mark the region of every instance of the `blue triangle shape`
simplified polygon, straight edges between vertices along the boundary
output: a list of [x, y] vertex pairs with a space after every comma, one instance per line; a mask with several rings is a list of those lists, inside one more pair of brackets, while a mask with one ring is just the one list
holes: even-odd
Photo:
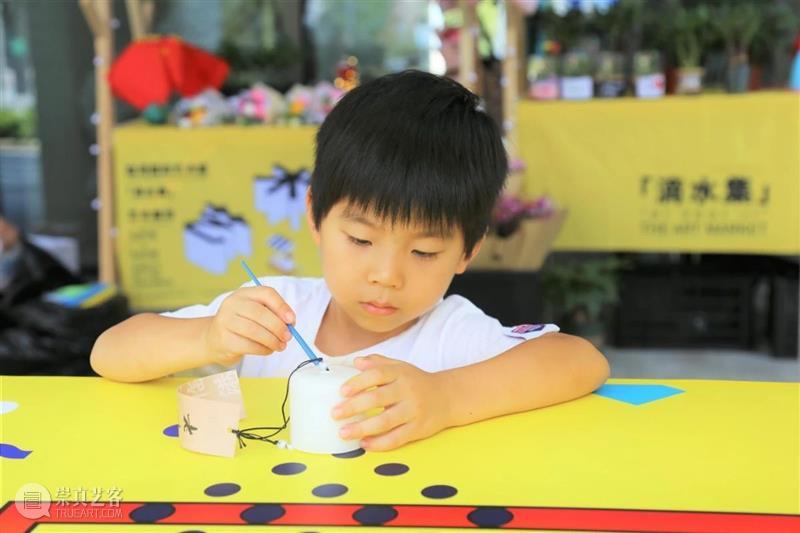
[[685, 392], [681, 389], [664, 385], [621, 384], [605, 384], [595, 391], [594, 394], [634, 405], [640, 405], [659, 400]]

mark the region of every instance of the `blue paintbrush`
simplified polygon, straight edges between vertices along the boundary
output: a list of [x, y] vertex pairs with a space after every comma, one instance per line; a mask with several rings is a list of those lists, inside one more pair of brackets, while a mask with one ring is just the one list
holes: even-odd
[[[286, 323], [291, 334], [300, 345], [306, 354], [309, 360], [313, 361], [315, 365], [319, 366], [320, 360], [315, 354], [292, 324]], [[249, 267], [244, 260], [240, 262], [255, 285], [262, 286], [262, 285], [258, 279]], [[325, 366], [324, 366], [325, 370], [330, 370]]]

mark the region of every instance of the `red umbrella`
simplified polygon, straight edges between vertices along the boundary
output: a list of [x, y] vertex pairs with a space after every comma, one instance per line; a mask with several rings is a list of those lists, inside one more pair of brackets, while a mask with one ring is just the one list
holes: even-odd
[[191, 97], [208, 88], [219, 88], [227, 77], [229, 70], [228, 64], [219, 58], [176, 37], [169, 36], [147, 38], [131, 43], [112, 64], [109, 75], [110, 86], [116, 96], [141, 110], [152, 104], [166, 105], [174, 90], [186, 97]]

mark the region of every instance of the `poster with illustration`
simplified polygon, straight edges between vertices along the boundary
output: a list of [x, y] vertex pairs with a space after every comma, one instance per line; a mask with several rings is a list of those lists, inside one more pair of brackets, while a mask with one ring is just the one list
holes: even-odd
[[236, 257], [249, 258], [252, 253], [251, 231], [249, 226], [243, 218], [230, 215], [224, 207], [217, 207], [208, 203], [198, 220], [186, 223], [183, 236], [184, 252], [187, 260], [197, 266], [213, 274], [222, 274], [226, 272], [231, 261]]
[[269, 224], [273, 225], [288, 219], [293, 230], [297, 231], [300, 227], [302, 219], [305, 213], [305, 201], [311, 175], [305, 168], [292, 173], [281, 165], [275, 165], [270, 176], [257, 176], [254, 182], [254, 197], [256, 209], [265, 215]]
[[317, 276], [321, 273], [317, 251], [305, 221], [305, 199], [311, 177], [315, 127], [293, 127], [245, 128], [229, 126], [188, 130], [169, 127], [149, 128], [137, 124], [118, 127], [114, 133], [115, 164], [116, 244], [121, 285], [135, 310], [166, 310], [210, 301], [217, 295], [235, 289], [248, 280], [238, 261], [245, 259], [258, 276], [283, 275]]

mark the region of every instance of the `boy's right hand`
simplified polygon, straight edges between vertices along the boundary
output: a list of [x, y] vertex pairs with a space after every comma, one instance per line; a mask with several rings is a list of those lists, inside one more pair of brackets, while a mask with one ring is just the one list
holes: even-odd
[[257, 286], [242, 288], [235, 291], [223, 301], [216, 315], [212, 317], [204, 333], [206, 352], [214, 362], [227, 366], [235, 364], [246, 354], [269, 355], [276, 351], [283, 351], [292, 336], [286, 323], [293, 323], [295, 319], [293, 311], [277, 292], [271, 287]]

